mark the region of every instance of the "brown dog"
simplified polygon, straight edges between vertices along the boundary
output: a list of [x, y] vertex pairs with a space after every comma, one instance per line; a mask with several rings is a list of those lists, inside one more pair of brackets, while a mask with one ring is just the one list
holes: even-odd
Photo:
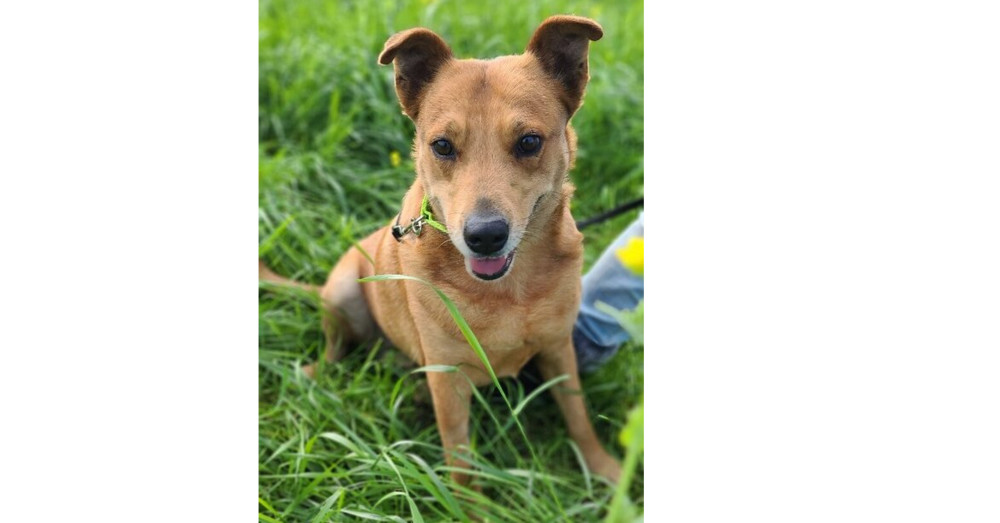
[[[349, 250], [336, 265], [320, 293], [331, 318], [324, 324], [328, 339], [326, 359], [332, 362], [341, 356], [345, 342], [363, 340], [381, 333], [419, 365], [456, 365], [461, 373], [428, 372], [427, 377], [447, 464], [463, 468], [470, 466], [460, 455], [469, 442], [470, 381], [478, 387], [491, 382], [488, 372], [469, 346], [440, 299], [430, 288], [417, 282], [395, 280], [360, 284], [357, 279], [377, 274], [404, 274], [428, 280], [453, 300], [480, 341], [497, 376], [514, 376], [533, 357], [545, 380], [568, 374], [568, 379], [551, 390], [591, 471], [617, 482], [621, 467], [598, 442], [584, 406], [571, 334], [580, 303], [583, 240], [568, 209], [573, 188], [566, 175], [575, 158], [576, 137], [568, 121], [580, 105], [588, 78], [588, 43], [602, 38], [602, 28], [592, 20], [573, 16], [553, 16], [538, 26], [524, 54], [487, 60], [457, 60], [441, 37], [423, 27], [407, 30], [389, 37], [378, 60], [382, 64], [394, 63], [396, 91], [405, 114], [415, 122], [416, 179], [405, 196], [395, 225], [386, 226], [359, 243], [373, 258], [374, 266], [356, 249]], [[261, 265], [261, 278], [289, 283]], [[457, 482], [468, 483], [468, 474], [452, 473]]]

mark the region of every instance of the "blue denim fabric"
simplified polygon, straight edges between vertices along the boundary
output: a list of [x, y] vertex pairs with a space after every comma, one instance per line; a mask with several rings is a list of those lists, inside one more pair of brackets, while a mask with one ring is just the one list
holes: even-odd
[[629, 339], [629, 335], [616, 320], [595, 308], [594, 304], [598, 301], [604, 302], [617, 309], [632, 310], [644, 296], [643, 278], [624, 267], [614, 252], [625, 245], [630, 238], [643, 236], [644, 213], [640, 213], [638, 217], [627, 227], [603, 253], [583, 278], [581, 308], [573, 333], [573, 340], [580, 372], [589, 373], [597, 369], [615, 354], [620, 346]]

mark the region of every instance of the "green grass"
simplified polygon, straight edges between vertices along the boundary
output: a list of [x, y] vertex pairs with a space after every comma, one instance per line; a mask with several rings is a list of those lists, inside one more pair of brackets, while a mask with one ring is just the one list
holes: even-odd
[[[521, 52], [537, 25], [550, 14], [573, 13], [598, 19], [606, 36], [591, 45], [591, 79], [584, 105], [573, 121], [581, 144], [575, 169], [570, 173], [578, 188], [573, 213], [580, 219], [643, 194], [642, 2], [600, 5], [564, 1], [533, 3], [397, 2], [264, 1], [260, 3], [259, 64], [259, 253], [276, 272], [304, 281], [321, 284], [337, 259], [357, 240], [390, 221], [414, 175], [409, 153], [414, 127], [401, 113], [392, 85], [392, 69], [375, 64], [383, 43], [392, 32], [423, 25], [443, 36], [459, 57], [486, 57]], [[426, 390], [424, 371], [414, 372], [401, 355], [372, 344], [356, 348], [342, 361], [323, 370], [314, 382], [295, 371], [302, 362], [316, 360], [324, 346], [316, 298], [262, 286], [259, 302], [259, 492], [261, 521], [335, 521], [365, 519], [419, 521], [463, 520], [470, 513], [490, 521], [594, 521], [604, 518], [614, 489], [586, 475], [556, 407], [547, 392], [533, 397], [518, 380], [500, 380], [512, 406], [529, 403], [518, 415], [528, 438], [522, 437], [502, 396], [493, 388], [482, 388], [472, 411], [471, 431], [484, 493], [464, 492], [450, 483]], [[617, 439], [629, 411], [639, 400], [643, 382], [641, 346], [627, 346], [600, 372], [583, 378], [588, 403], [599, 437], [614, 454], [625, 457]], [[635, 213], [585, 230], [586, 262], [588, 266]], [[628, 495], [642, 509], [642, 463]], [[392, 152], [401, 153], [402, 163], [392, 165]]]

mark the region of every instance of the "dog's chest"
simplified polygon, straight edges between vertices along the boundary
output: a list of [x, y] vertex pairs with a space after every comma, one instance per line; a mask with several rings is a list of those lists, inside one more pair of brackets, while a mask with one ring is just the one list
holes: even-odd
[[555, 296], [523, 304], [509, 304], [505, 306], [490, 308], [479, 306], [468, 307], [467, 321], [483, 347], [497, 375], [514, 375], [536, 354], [543, 351], [560, 349], [562, 344], [569, 343], [576, 307], [573, 298], [564, 296], [562, 300]]

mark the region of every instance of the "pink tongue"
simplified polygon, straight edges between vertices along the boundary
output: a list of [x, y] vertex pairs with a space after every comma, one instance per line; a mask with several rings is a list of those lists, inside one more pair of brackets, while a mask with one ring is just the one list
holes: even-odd
[[484, 259], [470, 258], [471, 269], [476, 273], [488, 276], [490, 276], [502, 270], [506, 263], [507, 259], [506, 257], [498, 257], [494, 258], [486, 258]]

